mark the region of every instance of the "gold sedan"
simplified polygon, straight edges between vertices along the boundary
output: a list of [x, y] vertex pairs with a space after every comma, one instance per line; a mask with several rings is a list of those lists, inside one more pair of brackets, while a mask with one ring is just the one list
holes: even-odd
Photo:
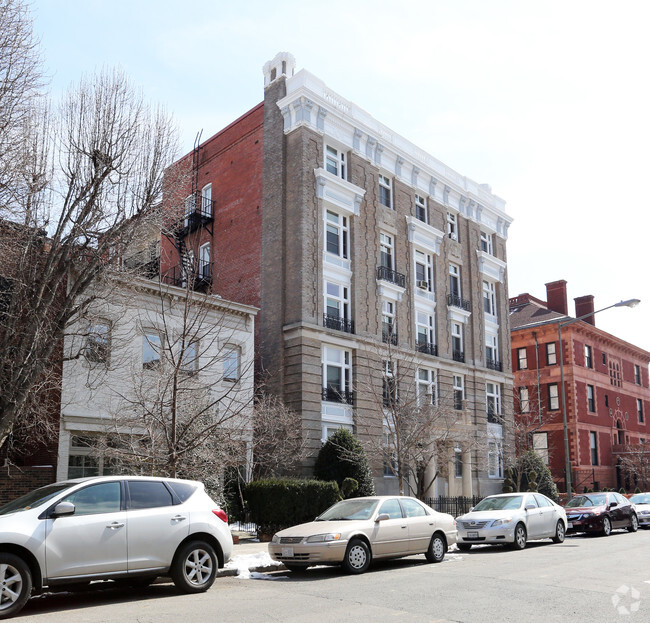
[[269, 544], [269, 552], [272, 558], [283, 563], [289, 570], [300, 571], [316, 565], [342, 565], [347, 572], [357, 574], [365, 572], [373, 560], [424, 554], [429, 562], [441, 562], [449, 546], [455, 543], [457, 533], [455, 521], [451, 515], [437, 512], [415, 498], [402, 496], [377, 496], [343, 500], [332, 506], [312, 522], [295, 526], [276, 533]]

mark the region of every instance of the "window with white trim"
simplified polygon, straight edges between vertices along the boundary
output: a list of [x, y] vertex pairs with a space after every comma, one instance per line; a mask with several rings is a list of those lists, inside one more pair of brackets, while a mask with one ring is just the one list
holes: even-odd
[[387, 343], [390, 342], [396, 344], [396, 339], [392, 336], [396, 336], [395, 317], [395, 307], [393, 301], [382, 300], [382, 331], [383, 341]]
[[393, 238], [391, 235], [380, 232], [380, 264], [382, 267], [394, 270], [394, 243]]
[[328, 346], [324, 346], [322, 353], [322, 378], [324, 394], [324, 399], [336, 402], [351, 402], [348, 398], [351, 394], [351, 352], [347, 350]]
[[332, 318], [340, 318], [346, 320], [350, 320], [349, 307], [349, 296], [348, 287], [346, 286], [329, 281], [325, 281], [325, 304], [326, 314]]
[[528, 387], [518, 387], [519, 409], [519, 413], [530, 413], [530, 406], [529, 391]]
[[212, 184], [207, 184], [202, 188], [201, 193], [201, 210], [203, 215], [210, 217], [212, 217], [213, 213], [212, 190]]
[[447, 222], [446, 224], [448, 237], [454, 240], [459, 240], [458, 231], [458, 226], [457, 215], [451, 212], [447, 212]]
[[146, 331], [142, 339], [142, 364], [144, 369], [153, 369], [160, 365], [161, 361], [162, 345], [162, 338], [160, 334], [154, 331]]
[[527, 349], [524, 347], [517, 349], [518, 370], [525, 370], [528, 368], [527, 363]]
[[235, 382], [239, 380], [240, 376], [241, 351], [239, 347], [229, 346], [224, 349], [223, 374], [223, 380], [231, 382]]
[[415, 257], [415, 271], [416, 287], [426, 291], [432, 292], [433, 276], [433, 258], [431, 254], [424, 253], [416, 249], [414, 253]]
[[417, 373], [417, 396], [419, 405], [432, 404], [436, 404], [437, 384], [436, 370], [425, 368], [418, 368]]
[[205, 280], [211, 279], [211, 246], [210, 242], [202, 244], [199, 250], [199, 277]]
[[488, 474], [489, 478], [503, 478], [504, 472], [503, 465], [502, 442], [494, 440], [488, 442]]
[[110, 338], [111, 328], [109, 322], [98, 320], [90, 323], [88, 327], [88, 332], [86, 340], [86, 345], [84, 353], [87, 360], [94, 363], [108, 363], [110, 352]]
[[460, 375], [453, 375], [453, 385], [454, 407], [457, 410], [462, 410], [464, 406], [463, 404], [465, 399], [464, 382], [464, 377]]
[[486, 384], [486, 411], [488, 419], [501, 417], [501, 389], [499, 384], [488, 382]]
[[325, 145], [325, 169], [330, 173], [342, 179], [347, 180], [346, 161], [346, 157], [345, 153], [329, 145]]
[[434, 316], [425, 312], [416, 311], [416, 333], [418, 346], [423, 347], [428, 345], [432, 347], [435, 343], [434, 336]]
[[192, 193], [185, 198], [184, 205], [184, 225], [186, 228], [189, 224], [189, 220], [192, 214], [196, 212], [196, 197], [194, 193]]
[[556, 345], [554, 342], [545, 344], [547, 365], [557, 365]]
[[544, 432], [537, 432], [532, 434], [533, 449], [538, 456], [542, 459], [544, 463], [548, 465], [549, 461], [548, 433]]
[[491, 255], [493, 254], [493, 250], [492, 235], [487, 233], [488, 232], [481, 231], [480, 236], [481, 246], [481, 250]]
[[584, 347], [585, 367], [589, 368], [593, 368], [592, 347], [589, 345], [585, 345]]
[[451, 325], [452, 349], [452, 354], [459, 355], [463, 355], [463, 334], [462, 327], [461, 323], [456, 322], [452, 322]]
[[489, 366], [495, 367], [499, 360], [498, 355], [498, 337], [496, 334], [492, 334], [486, 333], [486, 364]]
[[588, 411], [592, 413], [596, 411], [595, 400], [595, 389], [593, 385], [587, 385], [587, 395], [588, 407]]
[[454, 446], [454, 472], [455, 478], [462, 478], [463, 474], [463, 461], [462, 450], [460, 446]]
[[382, 389], [383, 406], [391, 409], [399, 403], [399, 399], [397, 387], [397, 380], [395, 374], [396, 367], [391, 360], [384, 360], [382, 363], [383, 368]]
[[392, 179], [379, 173], [379, 202], [383, 205], [389, 208], [393, 208], [392, 199]]
[[461, 298], [460, 268], [458, 265], [449, 263], [449, 277], [450, 295]]
[[427, 205], [426, 198], [425, 198], [417, 194], [415, 196], [415, 214], [417, 219], [425, 223], [429, 222], [428, 221], [427, 216]]
[[497, 316], [496, 297], [496, 291], [495, 284], [491, 282], [484, 280], [483, 283], [483, 298], [484, 310], [485, 314], [492, 316]]
[[194, 341], [185, 345], [182, 355], [181, 365], [180, 370], [188, 374], [193, 374], [197, 372], [199, 368], [199, 341]]
[[346, 216], [342, 216], [332, 211], [326, 210], [325, 244], [326, 252], [335, 256], [346, 259], [348, 258], [349, 235], [348, 224], [348, 220]]
[[550, 384], [547, 386], [548, 398], [548, 409], [551, 411], [559, 410], [559, 399], [558, 384]]

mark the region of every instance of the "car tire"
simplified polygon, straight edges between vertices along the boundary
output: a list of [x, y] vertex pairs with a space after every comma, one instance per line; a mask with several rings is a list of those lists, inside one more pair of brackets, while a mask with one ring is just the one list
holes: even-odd
[[472, 544], [462, 543], [457, 543], [456, 546], [457, 547], [459, 551], [466, 552], [470, 551]]
[[632, 513], [630, 524], [631, 525], [627, 528], [629, 532], [635, 532], [637, 531], [639, 526], [638, 523], [638, 519], [635, 513]]
[[4, 552], [0, 554], [0, 619], [10, 617], [14, 615], [22, 609], [30, 597], [32, 589], [32, 577], [30, 569], [23, 559], [13, 554]]
[[431, 538], [428, 549], [425, 553], [426, 560], [430, 563], [439, 563], [444, 559], [447, 548], [446, 542], [443, 536], [436, 533]]
[[602, 536], [608, 536], [611, 534], [612, 528], [611, 524], [611, 520], [607, 516], [603, 518], [603, 526], [601, 532]]
[[218, 566], [216, 553], [211, 545], [203, 541], [192, 541], [184, 545], [177, 551], [173, 561], [170, 574], [175, 585], [179, 590], [185, 593], [196, 593], [203, 592], [209, 589], [215, 581]]
[[350, 541], [346, 550], [343, 562], [343, 567], [347, 573], [354, 574], [361, 574], [367, 570], [371, 561], [371, 555], [367, 544], [363, 541], [359, 539], [354, 539]]
[[527, 536], [525, 526], [521, 523], [516, 525], [514, 533], [514, 540], [512, 544], [512, 548], [518, 550], [523, 550], [526, 546]]
[[556, 525], [555, 535], [552, 539], [553, 543], [560, 543], [564, 542], [565, 538], [566, 531], [564, 522], [559, 519]]

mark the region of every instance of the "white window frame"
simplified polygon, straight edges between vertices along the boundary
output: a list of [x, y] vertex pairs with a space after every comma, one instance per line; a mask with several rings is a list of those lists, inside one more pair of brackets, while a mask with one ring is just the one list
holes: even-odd
[[[393, 209], [393, 196], [392, 187], [393, 189], [392, 179], [379, 173], [379, 203], [384, 206]], [[389, 201], [386, 203], [382, 200], [382, 195]]]
[[196, 197], [194, 193], [191, 193], [185, 198], [184, 203], [184, 225], [186, 228], [189, 224], [189, 220], [191, 215], [196, 212]]
[[499, 417], [502, 415], [501, 408], [501, 389], [500, 384], [491, 382], [486, 382], [486, 415], [489, 415], [490, 411], [490, 406], [493, 406], [493, 416]]
[[426, 340], [424, 343], [434, 345], [435, 344], [434, 337], [434, 331], [435, 327], [433, 315], [426, 312], [416, 310], [415, 314], [416, 318], [416, 338], [417, 344], [422, 344], [423, 342], [420, 339], [420, 335], [426, 335]]
[[447, 233], [448, 237], [454, 240], [458, 241], [459, 237], [458, 234], [458, 219], [456, 214], [448, 211], [447, 213], [446, 222]]
[[504, 476], [503, 462], [502, 441], [493, 439], [488, 441], [488, 477], [495, 479], [502, 479]]
[[559, 388], [557, 383], [552, 383], [547, 386], [548, 408], [549, 411], [555, 411], [559, 410], [560, 406], [559, 395]]
[[486, 332], [486, 362], [490, 360], [495, 363], [499, 362], [498, 349], [498, 335], [489, 333]]
[[346, 153], [330, 145], [326, 144], [324, 151], [324, 167], [326, 171], [342, 179], [347, 181]]
[[556, 346], [555, 342], [550, 342], [545, 345], [546, 355], [546, 361], [547, 365], [557, 365], [557, 357]]
[[536, 432], [532, 434], [532, 443], [534, 452], [543, 460], [546, 465], [550, 464], [549, 463], [549, 457], [548, 434], [547, 432]]
[[518, 370], [524, 370], [528, 369], [527, 356], [527, 351], [526, 347], [522, 347], [517, 349], [517, 360]]
[[461, 375], [453, 375], [452, 385], [453, 389], [454, 404], [454, 408], [458, 410], [459, 404], [462, 410], [465, 397], [465, 390], [464, 377]]
[[593, 369], [593, 350], [591, 346], [592, 345], [589, 345], [585, 344], [584, 348], [585, 366], [586, 368]]
[[[416, 287], [429, 292], [433, 292], [433, 257], [431, 254], [422, 252], [418, 249], [414, 249], [414, 274], [416, 283], [415, 284]], [[418, 275], [418, 267], [421, 267], [420, 271], [423, 275]], [[420, 280], [420, 276], [425, 277]]]
[[[415, 194], [415, 213], [416, 219], [424, 223], [428, 223], [428, 217], [427, 202], [426, 198], [418, 194]], [[420, 214], [425, 218], [420, 218]]]
[[211, 274], [211, 242], [206, 242], [200, 246], [199, 251], [199, 277], [205, 279], [210, 279], [212, 275]]
[[350, 320], [350, 311], [349, 290], [348, 286], [331, 280], [324, 280], [324, 297], [325, 309], [328, 316], [334, 317], [329, 311], [330, 308], [329, 301], [336, 303], [337, 313], [337, 317], [346, 321]]
[[449, 263], [449, 278], [450, 294], [458, 297], [462, 299], [461, 275], [460, 268], [457, 264]]
[[[380, 231], [380, 265], [391, 270], [395, 270], [394, 237], [391, 235]], [[384, 263], [384, 257], [389, 257], [389, 266]]]
[[340, 390], [343, 394], [347, 391], [351, 391], [352, 376], [351, 351], [344, 349], [328, 346], [323, 346], [322, 353], [322, 385], [323, 389], [327, 389], [328, 385], [328, 368], [339, 369]]
[[154, 330], [146, 329], [142, 336], [142, 367], [145, 369], [153, 369], [160, 365], [162, 361], [163, 341], [162, 335], [158, 331]]
[[480, 232], [481, 246], [481, 250], [490, 255], [493, 255], [493, 246], [492, 235], [486, 232], [482, 231]]
[[418, 404], [421, 406], [428, 404], [434, 405], [437, 401], [437, 374], [436, 370], [428, 368], [418, 368], [416, 372], [416, 387]]
[[183, 353], [180, 370], [188, 374], [193, 374], [199, 371], [199, 341], [192, 341], [185, 345], [185, 349]]
[[241, 378], [241, 347], [234, 345], [228, 345], [224, 347], [223, 362], [223, 381], [235, 383]]
[[[324, 243], [325, 252], [332, 256], [345, 259], [349, 259], [349, 229], [348, 218], [332, 210], [325, 210], [324, 221], [325, 219], [324, 234], [325, 238]], [[330, 251], [328, 243], [328, 233], [332, 234], [336, 237], [337, 251]]]
[[210, 183], [201, 188], [201, 208], [202, 214], [211, 217], [213, 216], [212, 206], [213, 208], [212, 199], [212, 184]]
[[84, 353], [86, 358], [89, 362], [96, 363], [108, 364], [110, 358], [111, 340], [111, 325], [107, 320], [98, 319], [89, 323], [87, 331], [86, 344]]
[[530, 413], [530, 405], [529, 388], [524, 386], [518, 388], [519, 404], [519, 413]]
[[[452, 348], [452, 351], [457, 351], [460, 353], [464, 353], [463, 335], [462, 324], [458, 322], [452, 321], [451, 324]], [[456, 344], [460, 347], [456, 348], [455, 349], [454, 344]]]
[[496, 296], [496, 288], [494, 283], [483, 279], [483, 304], [484, 312], [488, 315], [493, 317], [497, 317]]
[[594, 385], [587, 384], [586, 389], [587, 387], [587, 400], [588, 412], [592, 413], [596, 413], [596, 400], [595, 389]]

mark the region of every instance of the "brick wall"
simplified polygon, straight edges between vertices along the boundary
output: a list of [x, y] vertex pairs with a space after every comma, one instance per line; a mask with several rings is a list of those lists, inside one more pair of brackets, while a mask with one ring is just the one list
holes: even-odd
[[0, 471], [0, 504], [4, 504], [36, 488], [55, 482], [56, 478], [56, 471], [54, 466], [47, 466], [39, 467], [30, 466], [26, 467], [3, 467]]

